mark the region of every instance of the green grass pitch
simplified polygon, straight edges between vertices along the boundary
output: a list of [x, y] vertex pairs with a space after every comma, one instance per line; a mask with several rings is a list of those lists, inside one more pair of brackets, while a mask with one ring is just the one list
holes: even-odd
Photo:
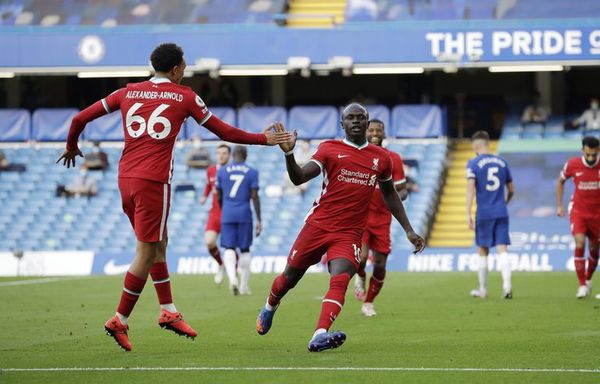
[[[500, 276], [491, 274], [490, 296], [487, 300], [471, 299], [467, 292], [476, 285], [476, 273], [389, 273], [384, 287], [376, 303], [377, 317], [367, 319], [360, 314], [360, 305], [348, 290], [346, 305], [333, 328], [347, 332], [349, 338], [341, 348], [314, 354], [307, 352], [307, 343], [319, 314], [321, 296], [326, 292], [328, 279], [325, 274], [307, 275], [282, 303], [269, 334], [260, 337], [255, 330], [255, 318], [266, 297], [273, 275], [254, 275], [252, 283], [253, 297], [232, 297], [225, 287], [214, 286], [211, 276], [172, 276], [175, 304], [200, 335], [195, 341], [184, 339], [157, 327], [158, 306], [153, 286], [148, 284], [130, 319], [130, 336], [134, 350], [130, 353], [122, 352], [103, 331], [103, 324], [114, 312], [121, 291], [122, 277], [99, 277], [60, 280], [41, 284], [5, 285], [11, 278], [0, 279], [0, 301], [4, 304], [0, 316], [0, 383], [245, 383], [479, 383], [600, 383], [600, 299], [575, 300], [576, 280], [574, 273], [514, 273], [514, 300], [500, 300]], [[121, 367], [174, 368], [179, 370], [65, 371], [13, 371], [8, 368], [117, 368]], [[382, 370], [378, 368], [420, 368], [447, 368], [451, 370]], [[284, 367], [290, 370], [239, 370], [253, 367]], [[297, 370], [302, 367], [314, 367], [322, 370]], [[484, 369], [475, 371], [453, 370], [461, 368]], [[525, 371], [521, 369], [545, 369], [549, 371]], [[229, 370], [199, 370], [217, 367]], [[332, 370], [353, 367], [357, 370]]]

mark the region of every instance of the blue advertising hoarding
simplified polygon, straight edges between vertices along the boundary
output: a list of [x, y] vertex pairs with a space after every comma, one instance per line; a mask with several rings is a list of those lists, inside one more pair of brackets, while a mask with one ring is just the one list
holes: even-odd
[[333, 56], [351, 56], [357, 64], [388, 63], [409, 63], [434, 64], [448, 60], [466, 65], [476, 62], [519, 62], [564, 61], [585, 62], [600, 60], [600, 19], [553, 20], [525, 20], [412, 22], [396, 23], [355, 23], [329, 29], [302, 29], [284, 28], [273, 25], [204, 25], [96, 27], [0, 27], [0, 46], [4, 47], [0, 59], [0, 67], [28, 67], [143, 66], [147, 64], [149, 53], [158, 43], [170, 41], [178, 43], [184, 48], [189, 64], [200, 58], [217, 58], [224, 65], [286, 64], [289, 56], [308, 56], [312, 63], [326, 63]]

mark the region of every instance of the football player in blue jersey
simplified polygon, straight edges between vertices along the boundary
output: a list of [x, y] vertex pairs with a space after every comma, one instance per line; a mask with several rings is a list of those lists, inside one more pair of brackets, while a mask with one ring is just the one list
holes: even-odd
[[[511, 267], [507, 252], [507, 247], [510, 243], [509, 232], [509, 221], [507, 205], [514, 195], [514, 186], [510, 170], [506, 161], [500, 157], [491, 153], [489, 146], [489, 134], [484, 131], [478, 131], [472, 135], [472, 146], [477, 156], [467, 162], [467, 188], [466, 197], [468, 229], [475, 229], [475, 241], [479, 249], [479, 289], [471, 291], [471, 296], [485, 299], [487, 295], [488, 277], [488, 257], [490, 247], [495, 247], [498, 254], [497, 265], [502, 274], [503, 286], [503, 298], [512, 299], [511, 272]], [[474, 223], [471, 212], [475, 195], [477, 203], [476, 217]]]
[[[223, 260], [228, 278], [231, 292], [235, 295], [247, 295], [251, 294], [249, 287], [251, 257], [250, 248], [253, 238], [253, 219], [250, 201], [252, 201], [257, 220], [255, 228], [256, 236], [260, 235], [262, 228], [261, 219], [260, 202], [258, 194], [259, 184], [259, 172], [246, 164], [247, 150], [245, 146], [235, 146], [232, 153], [233, 162], [226, 166], [221, 167], [218, 171], [216, 184], [218, 200], [222, 208], [221, 221], [221, 245], [224, 249]], [[236, 262], [240, 271], [240, 278], [238, 283]], [[239, 263], [237, 262], [236, 249], [240, 251]]]

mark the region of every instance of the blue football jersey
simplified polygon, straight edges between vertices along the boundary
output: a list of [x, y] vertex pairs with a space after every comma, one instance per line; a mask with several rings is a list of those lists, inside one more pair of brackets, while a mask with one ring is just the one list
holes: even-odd
[[244, 163], [232, 163], [219, 169], [217, 174], [216, 187], [222, 192], [222, 212], [221, 221], [224, 223], [231, 223], [252, 222], [252, 213], [250, 205], [252, 189], [259, 189], [258, 175], [258, 171]]
[[505, 160], [495, 155], [489, 154], [482, 154], [470, 160], [467, 164], [467, 179], [475, 179], [477, 208], [476, 219], [491, 219], [507, 217], [508, 213], [505, 200], [505, 188], [507, 183], [512, 182], [512, 176]]

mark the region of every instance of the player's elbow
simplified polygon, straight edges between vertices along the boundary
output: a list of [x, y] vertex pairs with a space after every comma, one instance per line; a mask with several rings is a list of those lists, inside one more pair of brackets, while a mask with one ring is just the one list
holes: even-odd
[[84, 119], [82, 118], [81, 113], [79, 113], [75, 115], [72, 120], [72, 125], [76, 127], [80, 127], [84, 125], [85, 123]]
[[291, 174], [290, 175], [290, 181], [296, 186], [298, 186], [304, 183], [305, 182], [305, 178], [299, 175]]

